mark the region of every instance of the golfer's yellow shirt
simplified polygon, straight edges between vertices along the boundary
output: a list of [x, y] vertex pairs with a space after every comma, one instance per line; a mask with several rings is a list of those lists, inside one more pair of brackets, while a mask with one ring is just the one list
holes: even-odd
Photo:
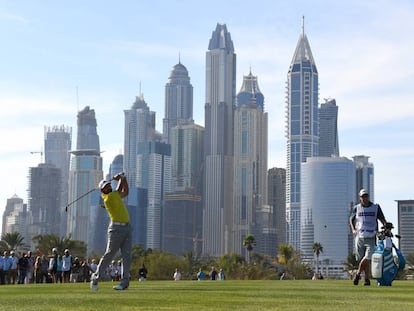
[[105, 207], [109, 215], [112, 222], [117, 222], [128, 223], [130, 220], [129, 214], [127, 209], [118, 191], [112, 191], [111, 193], [105, 194], [102, 193], [102, 198], [104, 202]]

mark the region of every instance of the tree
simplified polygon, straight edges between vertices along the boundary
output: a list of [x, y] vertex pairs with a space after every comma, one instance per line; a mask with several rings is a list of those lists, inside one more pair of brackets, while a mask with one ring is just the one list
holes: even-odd
[[316, 273], [319, 273], [319, 256], [323, 251], [323, 246], [318, 242], [314, 242], [312, 246], [313, 251], [316, 256]]
[[12, 250], [19, 251], [20, 249], [25, 247], [27, 245], [23, 242], [24, 238], [24, 237], [21, 236], [19, 232], [11, 232], [2, 235], [0, 243], [0, 247], [4, 250]]
[[71, 240], [71, 235], [59, 237], [58, 235], [52, 234], [46, 234], [44, 235], [35, 235], [32, 239], [36, 246], [36, 249], [41, 253], [46, 254], [50, 252], [52, 248], [56, 247], [59, 253], [63, 253], [64, 249], [69, 249], [72, 255], [77, 257], [84, 258], [86, 257], [86, 243], [82, 241], [75, 240]]
[[243, 242], [243, 246], [245, 247], [248, 252], [248, 262], [250, 262], [250, 256], [252, 249], [253, 251], [253, 246], [256, 244], [254, 236], [250, 234], [247, 234]]

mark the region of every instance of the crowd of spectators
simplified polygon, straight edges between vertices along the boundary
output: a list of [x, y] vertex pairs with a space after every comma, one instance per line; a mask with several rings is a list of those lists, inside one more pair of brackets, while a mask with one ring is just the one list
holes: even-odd
[[[4, 251], [2, 256], [0, 256], [0, 285], [17, 284], [44, 283], [65, 283], [90, 282], [91, 274], [97, 270], [97, 264], [95, 259], [80, 259], [71, 255], [69, 249], [65, 249], [64, 254], [59, 254], [57, 248], [53, 248], [50, 255], [41, 254], [34, 256], [32, 251], [17, 253], [13, 250], [9, 251]], [[118, 281], [121, 273], [121, 262], [112, 261], [106, 272], [106, 279], [114, 281]]]

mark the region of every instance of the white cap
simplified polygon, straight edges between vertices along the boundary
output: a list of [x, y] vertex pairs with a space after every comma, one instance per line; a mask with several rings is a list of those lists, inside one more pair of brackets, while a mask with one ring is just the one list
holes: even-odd
[[111, 181], [109, 181], [104, 179], [100, 181], [98, 185], [99, 189], [101, 190], [105, 188], [105, 186], [108, 186], [106, 185], [111, 184]]
[[366, 188], [365, 190], [364, 188], [359, 191], [359, 196], [362, 197], [364, 195], [369, 195], [367, 191], [366, 192]]

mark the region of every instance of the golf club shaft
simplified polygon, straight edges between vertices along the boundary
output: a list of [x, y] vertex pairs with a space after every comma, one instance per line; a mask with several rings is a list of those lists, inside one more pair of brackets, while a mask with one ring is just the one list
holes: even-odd
[[80, 196], [71, 202], [66, 205], [65, 210], [67, 212], [69, 206], [73, 205], [75, 203], [84, 197], [88, 195], [92, 192], [96, 190], [96, 188], [94, 188], [90, 190], [86, 193]]

